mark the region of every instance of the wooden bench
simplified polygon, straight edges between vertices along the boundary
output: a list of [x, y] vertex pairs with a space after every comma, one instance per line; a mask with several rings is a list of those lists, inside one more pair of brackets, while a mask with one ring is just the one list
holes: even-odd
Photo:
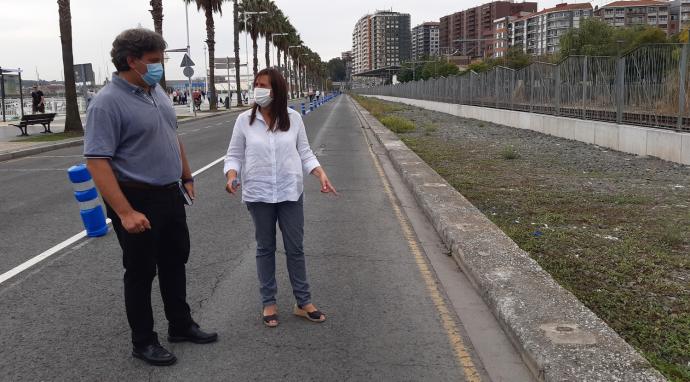
[[19, 128], [21, 132], [21, 136], [29, 136], [27, 129], [28, 125], [33, 125], [40, 124], [44, 127], [44, 131], [40, 133], [53, 133], [50, 129], [50, 123], [54, 120], [56, 113], [45, 113], [41, 114], [29, 114], [23, 115], [21, 119], [19, 124], [10, 124]]

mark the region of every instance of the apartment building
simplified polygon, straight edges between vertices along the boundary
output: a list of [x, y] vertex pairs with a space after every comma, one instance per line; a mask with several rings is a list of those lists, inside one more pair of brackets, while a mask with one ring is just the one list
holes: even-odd
[[520, 12], [519, 14], [504, 17], [494, 20], [493, 27], [494, 34], [493, 49], [493, 57], [496, 58], [504, 57], [509, 49], [512, 45], [511, 38], [513, 31], [513, 23], [518, 20], [532, 14], [529, 12]]
[[440, 49], [458, 53], [462, 55], [473, 57], [491, 57], [494, 53], [494, 21], [501, 18], [526, 12], [532, 13], [537, 11], [537, 2], [529, 2], [515, 3], [511, 1], [495, 1], [442, 17], [439, 24], [439, 35]]
[[411, 58], [411, 40], [410, 15], [391, 11], [377, 11], [374, 15], [364, 15], [355, 25], [352, 36], [352, 65], [354, 74], [401, 64]]
[[413, 60], [419, 60], [424, 57], [439, 56], [439, 22], [426, 22], [413, 28], [412, 27], [411, 40], [411, 56]]
[[571, 4], [563, 3], [536, 13], [510, 19], [506, 21], [506, 49], [513, 46], [521, 47], [525, 53], [536, 56], [554, 54], [559, 53], [561, 36], [571, 29], [579, 27], [582, 20], [593, 16], [593, 9], [590, 3]]
[[350, 51], [346, 51], [341, 53], [341, 58], [345, 66], [346, 74], [346, 82], [350, 82], [353, 68], [352, 65], [352, 52]]
[[670, 13], [671, 3], [663, 1], [645, 0], [633, 0], [629, 1], [616, 1], [603, 6], [594, 11], [594, 15], [608, 24], [615, 27], [653, 26], [661, 29], [668, 34], [675, 33], [677, 22], [671, 28], [671, 20]]

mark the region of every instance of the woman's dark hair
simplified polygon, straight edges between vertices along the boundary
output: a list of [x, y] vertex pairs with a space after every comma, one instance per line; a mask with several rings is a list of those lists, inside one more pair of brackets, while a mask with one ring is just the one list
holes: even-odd
[[[258, 72], [254, 80], [254, 86], [257, 86], [257, 79], [261, 76], [268, 76], [272, 91], [272, 95], [273, 99], [270, 106], [270, 113], [272, 121], [272, 125], [268, 129], [274, 131], [277, 129], [281, 131], [288, 131], [290, 127], [290, 123], [288, 115], [287, 100], [287, 85], [286, 81], [280, 72], [274, 68], [267, 68]], [[250, 120], [250, 125], [254, 123], [256, 117], [256, 113], [260, 106], [256, 103], [252, 109]]]
[[136, 28], [123, 31], [116, 37], [112, 45], [111, 56], [113, 63], [118, 72], [123, 72], [131, 70], [127, 61], [127, 57], [131, 56], [141, 58], [146, 52], [163, 51], [167, 48], [167, 44], [161, 35], [153, 31], [143, 28]]

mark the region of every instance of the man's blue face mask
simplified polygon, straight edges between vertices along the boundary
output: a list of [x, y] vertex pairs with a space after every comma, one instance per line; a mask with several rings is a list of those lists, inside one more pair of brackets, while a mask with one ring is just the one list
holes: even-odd
[[150, 63], [146, 64], [147, 68], [147, 72], [143, 75], [137, 71], [145, 82], [150, 86], [152, 86], [160, 81], [164, 73], [164, 69], [161, 63]]

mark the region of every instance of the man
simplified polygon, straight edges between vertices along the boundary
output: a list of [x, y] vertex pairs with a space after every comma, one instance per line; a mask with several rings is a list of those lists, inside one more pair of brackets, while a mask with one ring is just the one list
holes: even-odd
[[102, 89], [89, 106], [85, 136], [84, 154], [87, 159], [87, 166], [106, 203], [107, 212], [123, 252], [125, 305], [128, 321], [132, 331], [133, 355], [153, 365], [170, 365], [176, 362], [176, 357], [160, 345], [154, 327], [151, 299], [152, 282], [158, 269], [160, 289], [168, 323], [168, 341], [175, 342], [209, 343], [217, 340], [217, 333], [204, 333], [192, 319], [189, 306], [186, 301], [186, 286], [185, 265], [189, 256], [190, 245], [184, 204], [178, 181], [182, 181], [189, 196], [194, 197], [193, 180], [183, 147], [176, 135], [176, 115], [169, 98], [157, 84], [163, 73], [161, 62], [167, 45], [161, 36], [152, 31], [140, 28], [123, 31], [115, 40], [111, 52], [112, 61], [117, 70], [112, 77], [112, 82]]
[[94, 93], [93, 89], [89, 88], [86, 95], [86, 107], [87, 111], [90, 104], [95, 96], [95, 91]]
[[31, 94], [32, 100], [32, 114], [41, 113], [45, 113], [45, 104], [44, 93], [40, 90], [39, 90], [37, 85], [33, 85], [33, 90]]
[[197, 89], [196, 89], [192, 92], [192, 96], [194, 107], [195, 109], [199, 111], [201, 110], [201, 96], [202, 98], [201, 92]]

